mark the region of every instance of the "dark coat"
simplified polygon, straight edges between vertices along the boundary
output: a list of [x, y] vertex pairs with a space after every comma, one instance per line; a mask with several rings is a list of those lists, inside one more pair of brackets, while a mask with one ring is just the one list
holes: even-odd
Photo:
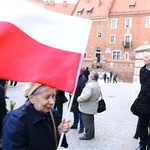
[[[19, 108], [15, 110], [12, 111], [6, 115], [3, 121], [3, 126], [2, 139], [3, 137], [2, 145], [2, 149], [5, 150], [56, 150], [55, 142], [54, 137], [53, 124], [51, 118], [49, 114], [42, 113], [34, 109], [34, 107], [24, 105]], [[57, 126], [58, 126], [60, 122], [60, 118], [58, 117], [57, 113], [53, 108], [52, 110], [56, 125]], [[64, 147], [68, 147], [68, 145], [64, 135], [64, 138], [62, 144]], [[59, 135], [58, 138], [59, 140]]]
[[66, 102], [68, 101], [65, 95], [65, 92], [60, 90], [56, 90], [56, 105], [61, 105]]
[[0, 136], [1, 138], [2, 127], [2, 123], [3, 119], [7, 112], [6, 103], [4, 95], [4, 88], [1, 84], [0, 87]]
[[77, 99], [81, 94], [84, 87], [85, 87], [86, 79], [84, 76], [84, 75], [81, 74], [79, 77], [76, 89], [74, 96], [72, 105], [71, 110], [73, 112], [79, 112]]
[[140, 79], [141, 89], [139, 93], [140, 107], [142, 115], [143, 114], [150, 114], [150, 70], [147, 70], [146, 67], [147, 66], [143, 66], [140, 70]]
[[89, 77], [90, 72], [87, 67], [86, 69], [83, 73], [87, 81], [88, 81], [88, 75]]

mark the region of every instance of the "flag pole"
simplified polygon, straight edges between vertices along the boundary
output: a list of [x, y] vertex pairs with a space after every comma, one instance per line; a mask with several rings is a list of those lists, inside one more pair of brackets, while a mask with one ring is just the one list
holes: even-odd
[[[74, 91], [71, 97], [71, 98], [67, 112], [65, 119], [69, 119], [68, 118], [71, 108], [73, 102], [74, 94], [75, 91]], [[60, 149], [64, 135], [64, 132], [62, 132], [59, 142], [57, 149], [57, 150], [61, 150]]]

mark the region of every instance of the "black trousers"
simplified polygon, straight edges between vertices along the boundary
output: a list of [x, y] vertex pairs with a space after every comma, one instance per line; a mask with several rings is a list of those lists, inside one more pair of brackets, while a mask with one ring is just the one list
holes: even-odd
[[90, 138], [88, 139], [94, 138], [95, 134], [94, 118], [94, 117], [93, 113], [92, 115], [90, 114], [86, 114], [82, 113], [82, 118], [85, 129], [85, 137]]
[[150, 114], [141, 114], [139, 115], [140, 129], [140, 144], [146, 145], [150, 145], [149, 131], [150, 119]]

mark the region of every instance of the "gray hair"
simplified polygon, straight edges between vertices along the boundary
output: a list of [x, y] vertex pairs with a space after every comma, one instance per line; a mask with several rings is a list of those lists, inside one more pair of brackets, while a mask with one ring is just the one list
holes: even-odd
[[92, 79], [93, 80], [97, 81], [99, 77], [99, 74], [97, 72], [93, 71], [89, 73], [91, 74], [90, 75]]

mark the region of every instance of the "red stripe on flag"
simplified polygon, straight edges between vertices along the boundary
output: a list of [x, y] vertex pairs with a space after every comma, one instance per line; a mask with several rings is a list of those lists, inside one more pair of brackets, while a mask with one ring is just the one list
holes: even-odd
[[0, 78], [22, 82], [27, 82], [31, 81], [32, 82], [36, 82], [48, 85], [71, 93], [73, 92], [76, 80], [76, 77], [80, 61], [81, 55], [81, 54], [58, 49], [56, 48], [50, 47], [36, 41], [32, 38], [30, 37], [18, 28], [12, 24], [5, 22], [0, 22]]

